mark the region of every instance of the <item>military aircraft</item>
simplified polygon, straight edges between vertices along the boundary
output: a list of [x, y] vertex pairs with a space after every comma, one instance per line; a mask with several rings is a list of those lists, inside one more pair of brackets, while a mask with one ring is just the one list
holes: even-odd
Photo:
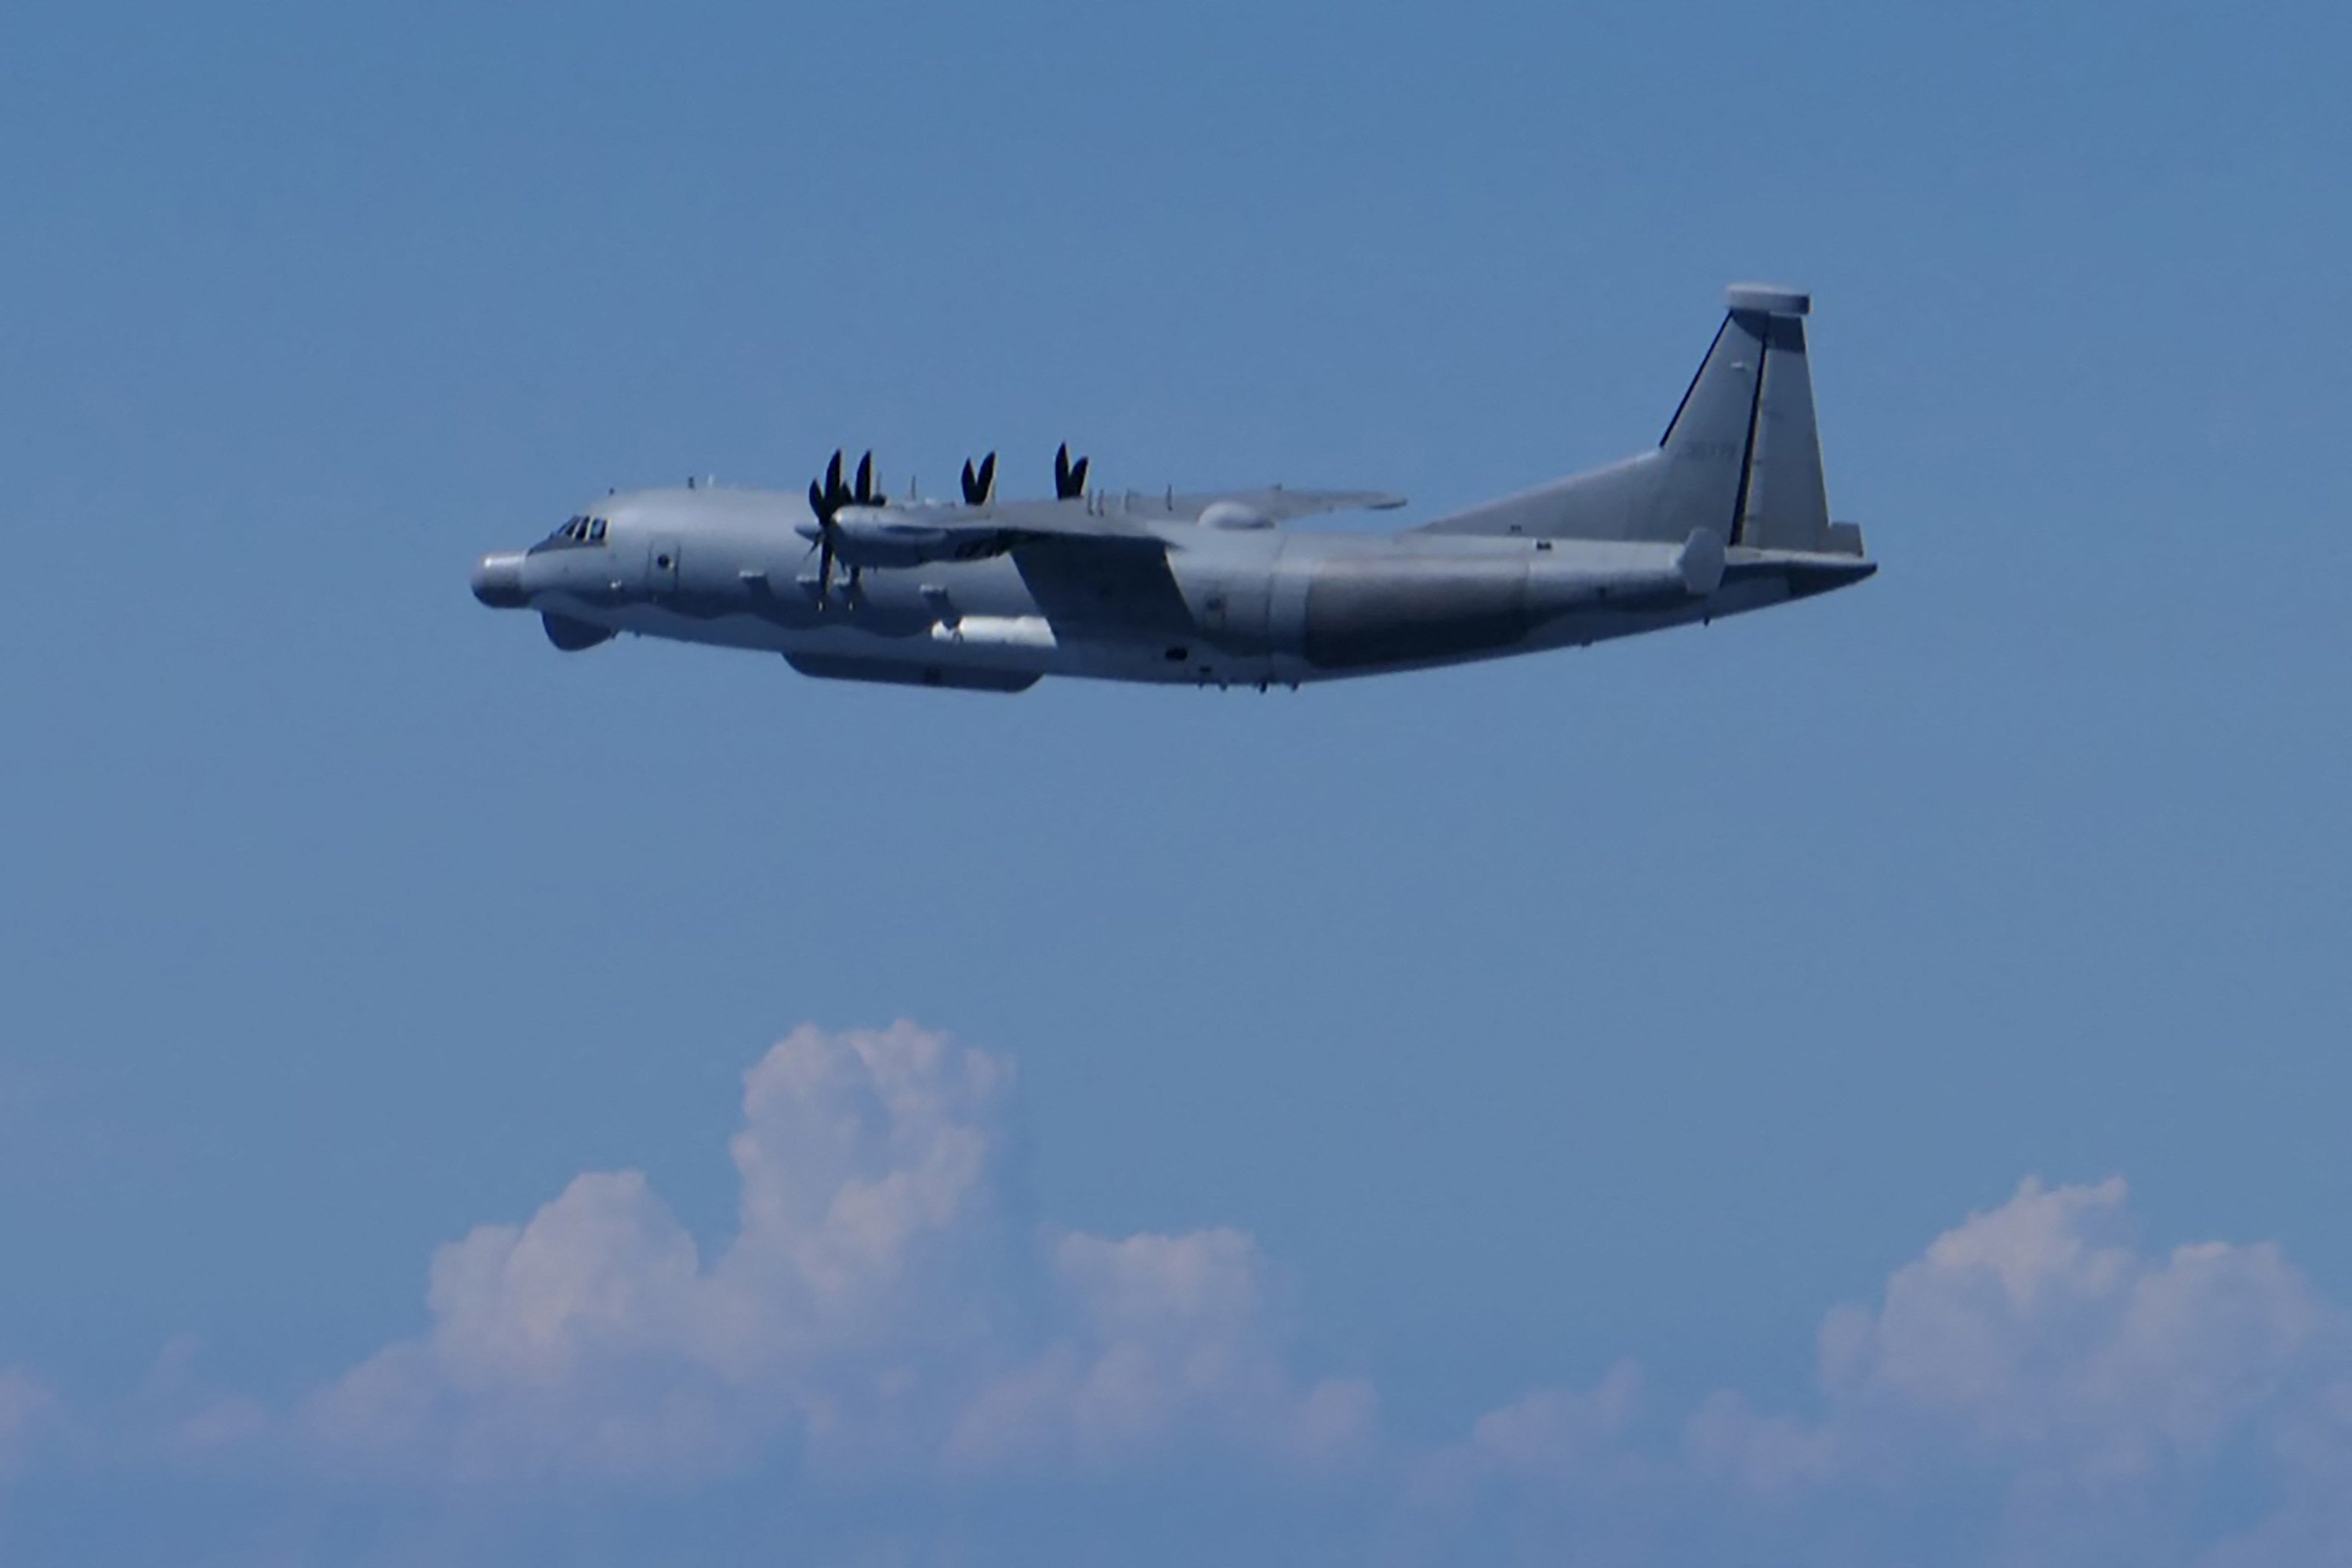
[[1053, 499], [998, 500], [995, 454], [964, 467], [959, 500], [893, 499], [877, 487], [870, 452], [847, 474], [839, 451], [805, 495], [704, 484], [614, 493], [585, 508], [527, 552], [486, 555], [472, 571], [472, 592], [487, 606], [534, 610], [556, 647], [577, 652], [628, 633], [773, 653], [814, 677], [1012, 693], [1053, 675], [1261, 689], [1571, 647], [1739, 614], [1851, 584], [1873, 574], [1857, 526], [1828, 517], [1805, 341], [1810, 296], [1782, 288], [1734, 286], [1724, 323], [1654, 449], [1395, 533], [1288, 530], [1281, 525], [1308, 515], [1402, 505], [1385, 493], [1268, 488], [1195, 494], [1089, 489], [1087, 459], [1056, 453]]

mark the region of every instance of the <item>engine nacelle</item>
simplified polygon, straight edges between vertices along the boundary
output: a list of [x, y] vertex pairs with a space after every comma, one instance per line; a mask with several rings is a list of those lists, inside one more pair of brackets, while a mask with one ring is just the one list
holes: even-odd
[[1216, 530], [1250, 531], [1269, 529], [1275, 526], [1275, 520], [1266, 513], [1244, 502], [1232, 500], [1221, 500], [1211, 504], [1202, 512], [1198, 520], [1200, 526]]
[[945, 531], [920, 525], [866, 520], [845, 520], [836, 524], [836, 558], [853, 567], [891, 568], [919, 565], [950, 556], [955, 545]]
[[[895, 512], [864, 509], [845, 509], [835, 517], [833, 530], [835, 558], [849, 567], [884, 569], [913, 566], [960, 556], [971, 541], [968, 536]], [[817, 523], [802, 524], [797, 531], [813, 541], [822, 536]]]

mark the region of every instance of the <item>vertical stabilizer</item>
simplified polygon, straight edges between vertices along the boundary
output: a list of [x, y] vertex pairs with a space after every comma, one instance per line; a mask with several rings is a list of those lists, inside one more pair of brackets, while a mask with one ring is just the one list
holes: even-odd
[[1738, 544], [1738, 523], [1748, 483], [1750, 435], [1755, 420], [1769, 317], [1735, 306], [1723, 322], [1661, 439], [1649, 493], [1635, 509], [1640, 536], [1664, 540], [1685, 538], [1691, 530], [1705, 527]]
[[1727, 291], [1727, 313], [1657, 447], [1629, 459], [1466, 510], [1426, 525], [1427, 531], [1682, 543], [1704, 529], [1735, 548], [1862, 555], [1859, 530], [1829, 519], [1811, 383], [1805, 329], [1811, 296], [1783, 288], [1739, 284]]
[[1788, 289], [1744, 284], [1728, 289], [1727, 319], [1660, 445], [1664, 464], [1647, 531], [1669, 539], [1697, 526], [1720, 530], [1731, 544], [1761, 549], [1815, 551], [1829, 548], [1829, 522], [1803, 329], [1810, 296]]
[[1805, 294], [1743, 285], [1730, 289], [1731, 323], [1744, 322], [1763, 346], [1755, 410], [1746, 439], [1739, 499], [1732, 542], [1762, 549], [1823, 551], [1831, 548], [1831, 529], [1811, 383], [1804, 324], [1811, 300]]

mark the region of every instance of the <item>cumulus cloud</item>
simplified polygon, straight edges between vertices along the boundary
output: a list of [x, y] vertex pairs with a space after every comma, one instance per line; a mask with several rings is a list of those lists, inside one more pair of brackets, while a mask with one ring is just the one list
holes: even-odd
[[740, 1188], [736, 1234], [709, 1259], [639, 1172], [583, 1173], [524, 1224], [488, 1225], [442, 1248], [431, 1263], [426, 1333], [387, 1347], [310, 1400], [297, 1419], [306, 1437], [343, 1458], [481, 1479], [524, 1473], [681, 1481], [728, 1470], [782, 1447], [815, 1465], [945, 1467], [971, 1473], [1060, 1463], [1108, 1468], [1200, 1438], [1311, 1465], [1362, 1446], [1375, 1421], [1369, 1388], [1348, 1381], [1304, 1384], [1286, 1369], [1269, 1303], [1269, 1269], [1251, 1237], [1232, 1230], [1114, 1238], [1023, 1226], [1007, 1211], [1004, 1115], [1012, 1072], [1003, 1059], [904, 1023], [882, 1031], [796, 1031], [746, 1074], [743, 1126], [730, 1145]]
[[[1768, 1413], [1735, 1391], [1715, 1393], [1684, 1422], [1675, 1452], [1645, 1455], [1623, 1435], [1633, 1380], [1622, 1371], [1591, 1394], [1538, 1392], [1478, 1420], [1470, 1444], [1445, 1456], [1452, 1468], [1558, 1490], [1627, 1475], [1713, 1520], [1771, 1526], [1796, 1540], [1867, 1542], [1873, 1519], [1900, 1522], [1876, 1548], [1926, 1561], [2305, 1562], [2352, 1552], [2352, 1334], [2273, 1245], [2207, 1242], [2152, 1253], [2133, 1243], [2123, 1182], [2052, 1187], [2028, 1179], [2005, 1205], [1970, 1216], [1891, 1275], [1879, 1302], [1833, 1310], [1819, 1332], [1817, 1408]], [[1934, 1517], [1935, 1550], [1918, 1550], [1922, 1517]]]
[[1440, 1447], [1412, 1461], [1406, 1493], [1417, 1507], [1456, 1511], [1492, 1499], [1493, 1483], [1505, 1483], [1555, 1500], [1572, 1498], [1581, 1502], [1632, 1493], [1654, 1479], [1655, 1466], [1633, 1440], [1633, 1424], [1642, 1411], [1645, 1393], [1641, 1371], [1632, 1361], [1620, 1361], [1590, 1389], [1538, 1388], [1475, 1418], [1465, 1442]]
[[40, 1427], [49, 1419], [56, 1406], [56, 1398], [45, 1384], [19, 1367], [0, 1366], [0, 1482], [12, 1478], [29, 1457]]
[[[2352, 1327], [2270, 1243], [2146, 1247], [2135, 1237], [2125, 1184], [2022, 1185], [1895, 1268], [1874, 1300], [1830, 1311], [1817, 1334], [1815, 1392], [1780, 1409], [1731, 1389], [1667, 1400], [1627, 1361], [1580, 1386], [1528, 1389], [1429, 1444], [1386, 1433], [1369, 1384], [1300, 1374], [1284, 1331], [1289, 1293], [1252, 1237], [1234, 1228], [1109, 1237], [1030, 1223], [1011, 1198], [1008, 1062], [904, 1023], [881, 1031], [796, 1031], [745, 1074], [732, 1232], [705, 1249], [637, 1171], [583, 1173], [527, 1219], [481, 1226], [430, 1259], [425, 1331], [385, 1347], [289, 1409], [242, 1397], [191, 1400], [193, 1346], [167, 1354], [143, 1406], [181, 1411], [158, 1453], [296, 1477], [328, 1469], [425, 1484], [586, 1479], [634, 1498], [755, 1470], [796, 1510], [877, 1479], [910, 1497], [992, 1498], [1066, 1499], [1051, 1486], [1119, 1477], [1123, 1504], [1221, 1461], [1216, 1497], [1323, 1512], [1309, 1534], [1334, 1554], [1389, 1561], [2122, 1563], [2236, 1568], [2352, 1560]], [[23, 1373], [0, 1372], [0, 1479], [60, 1423], [50, 1393]]]
[[1827, 1413], [1811, 1424], [1754, 1417], [1728, 1397], [1714, 1401], [1693, 1426], [1693, 1449], [1701, 1461], [1763, 1489], [1867, 1471], [1885, 1456], [1929, 1444], [1960, 1458], [2032, 1466], [2042, 1478], [2091, 1490], [2210, 1461], [2226, 1446], [2344, 1374], [2345, 1325], [2271, 1244], [2200, 1243], [2153, 1255], [2135, 1247], [2127, 1232], [2125, 1184], [2112, 1179], [2099, 1184], [2050, 1187], [2029, 1179], [2003, 1206], [1968, 1218], [1890, 1277], [1881, 1304], [1834, 1311], [1820, 1332], [1820, 1375]]
[[1473, 1426], [1472, 1447], [1490, 1464], [1506, 1473], [1527, 1477], [1585, 1475], [1613, 1450], [1640, 1402], [1640, 1372], [1630, 1363], [1620, 1363], [1589, 1394], [1556, 1389], [1537, 1391], [1480, 1417]]
[[1053, 1278], [1065, 1311], [1066, 1330], [1045, 1352], [992, 1380], [963, 1415], [953, 1436], [952, 1456], [966, 1466], [1037, 1465], [1068, 1460], [1090, 1468], [1163, 1447], [1171, 1434], [1191, 1424], [1221, 1440], [1316, 1464], [1346, 1458], [1362, 1447], [1374, 1423], [1374, 1399], [1366, 1383], [1328, 1381], [1298, 1394], [1266, 1331], [1265, 1271], [1253, 1239], [1236, 1230], [1220, 1229], [1182, 1236], [1139, 1235], [1115, 1241], [1081, 1234], [1064, 1235], [1053, 1247]]

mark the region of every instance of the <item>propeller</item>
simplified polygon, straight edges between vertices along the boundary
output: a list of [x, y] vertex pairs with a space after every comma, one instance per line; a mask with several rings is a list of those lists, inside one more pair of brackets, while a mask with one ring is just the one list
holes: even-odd
[[1067, 444], [1064, 443], [1057, 450], [1055, 462], [1055, 490], [1057, 499], [1066, 500], [1084, 496], [1090, 459], [1081, 456], [1073, 465]]
[[830, 589], [836, 550], [838, 512], [849, 506], [870, 507], [883, 504], [885, 499], [875, 490], [872, 451], [865, 452], [856, 468], [854, 483], [845, 483], [843, 470], [845, 454], [838, 448], [830, 458], [821, 480], [812, 480], [807, 494], [818, 533], [814, 551], [819, 554], [818, 602], [821, 608]]
[[988, 505], [993, 500], [997, 456], [992, 450], [981, 461], [977, 468], [968, 458], [964, 464], [961, 475], [961, 488], [965, 505], [976, 507]]

